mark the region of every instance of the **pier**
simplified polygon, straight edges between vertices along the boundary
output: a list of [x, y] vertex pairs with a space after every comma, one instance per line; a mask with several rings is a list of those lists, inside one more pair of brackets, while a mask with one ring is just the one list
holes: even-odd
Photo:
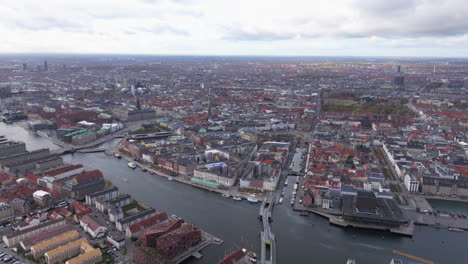
[[261, 256], [260, 263], [264, 264], [267, 263], [271, 263], [276, 264], [276, 242], [274, 234], [271, 231], [270, 225], [271, 217], [271, 213], [273, 206], [273, 198], [270, 194], [267, 198], [265, 198], [261, 205], [259, 213], [259, 217], [261, 218], [263, 226], [263, 230], [260, 234], [261, 238]]

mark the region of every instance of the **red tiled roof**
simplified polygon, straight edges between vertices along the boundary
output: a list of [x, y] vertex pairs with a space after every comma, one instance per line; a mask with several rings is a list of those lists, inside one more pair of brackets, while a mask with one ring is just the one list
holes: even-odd
[[217, 264], [233, 264], [237, 262], [242, 259], [246, 255], [242, 249], [238, 249], [230, 255], [228, 256], [224, 256], [226, 257]]
[[89, 214], [85, 215], [80, 218], [80, 222], [82, 222], [88, 225], [93, 231], [97, 230], [97, 229], [102, 226], [90, 215]]
[[84, 183], [90, 181], [97, 180], [95, 179], [103, 178], [103, 175], [101, 171], [99, 170], [94, 170], [92, 171], [86, 171], [81, 173], [74, 176], [73, 177], [75, 181], [79, 184]]
[[129, 228], [132, 233], [136, 233], [143, 230], [155, 225], [156, 224], [168, 219], [167, 213], [166, 212], [162, 212], [155, 215], [139, 222], [133, 224], [129, 226]]
[[47, 176], [56, 176], [70, 171], [78, 169], [83, 167], [83, 165], [81, 164], [77, 164], [75, 165], [71, 165], [66, 167], [51, 171], [45, 174]]

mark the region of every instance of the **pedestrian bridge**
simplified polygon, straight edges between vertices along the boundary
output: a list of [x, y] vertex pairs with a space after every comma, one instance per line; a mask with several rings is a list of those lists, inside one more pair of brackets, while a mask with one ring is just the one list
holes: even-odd
[[261, 237], [261, 256], [260, 263], [269, 263], [276, 264], [276, 242], [274, 234], [271, 231], [270, 225], [272, 208], [273, 208], [273, 195], [269, 195], [262, 203], [259, 212], [259, 217], [262, 221], [263, 226], [263, 230], [260, 235]]

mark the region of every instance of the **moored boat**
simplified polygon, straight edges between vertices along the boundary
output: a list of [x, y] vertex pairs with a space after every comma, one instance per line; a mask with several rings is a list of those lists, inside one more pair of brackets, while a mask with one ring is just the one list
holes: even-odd
[[279, 200], [279, 204], [281, 204], [283, 202], [283, 198], [281, 197]]
[[233, 200], [240, 201], [242, 200], [242, 197], [236, 196], [235, 197], [234, 195]]
[[129, 167], [133, 169], [134, 169], [138, 166], [134, 163], [130, 162], [128, 163], [128, 167]]
[[257, 203], [260, 201], [258, 199], [252, 198], [247, 198], [247, 201], [253, 203]]
[[119, 153], [115, 153], [114, 156], [115, 157], [119, 159], [121, 159], [122, 158], [120, 154]]

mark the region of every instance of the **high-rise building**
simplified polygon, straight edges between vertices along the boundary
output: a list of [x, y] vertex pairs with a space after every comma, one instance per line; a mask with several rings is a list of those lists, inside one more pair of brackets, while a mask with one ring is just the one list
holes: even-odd
[[394, 84], [399, 87], [402, 86], [404, 86], [404, 76], [396, 76], [394, 79]]
[[26, 71], [27, 69], [27, 64], [25, 63], [23, 63], [22, 67], [23, 65], [23, 71]]
[[399, 64], [397, 67], [397, 72], [400, 73], [401, 71], [401, 67]]
[[48, 66], [47, 61], [44, 61], [44, 71], [48, 72], [46, 71], [48, 71]]

